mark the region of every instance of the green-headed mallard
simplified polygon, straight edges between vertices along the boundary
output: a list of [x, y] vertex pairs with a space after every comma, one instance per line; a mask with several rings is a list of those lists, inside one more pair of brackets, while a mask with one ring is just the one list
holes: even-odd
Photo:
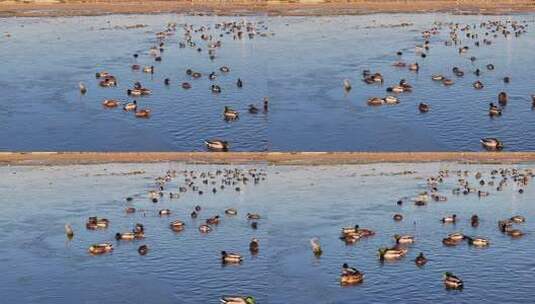
[[241, 263], [243, 260], [242, 256], [236, 253], [228, 253], [225, 251], [221, 251], [221, 258], [223, 263], [227, 264], [232, 264]]
[[443, 276], [443, 282], [446, 288], [451, 289], [459, 289], [463, 288], [463, 281], [451, 273], [449, 272], [445, 272]]

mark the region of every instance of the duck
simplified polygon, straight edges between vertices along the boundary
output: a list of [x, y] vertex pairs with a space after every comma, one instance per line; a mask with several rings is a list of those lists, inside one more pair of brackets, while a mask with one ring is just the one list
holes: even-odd
[[153, 74], [154, 72], [154, 66], [145, 66], [142, 71], [145, 73], [149, 73]]
[[230, 208], [225, 210], [225, 214], [230, 215], [236, 215], [238, 214], [237, 209], [233, 208]]
[[243, 260], [242, 256], [236, 253], [228, 253], [225, 251], [221, 251], [221, 258], [223, 263], [226, 264], [234, 264], [241, 263]]
[[179, 220], [176, 220], [172, 222], [171, 221], [170, 226], [171, 230], [176, 231], [174, 232], [179, 232], [185, 229], [185, 223]]
[[459, 232], [454, 232], [456, 233], [450, 233], [448, 236], [448, 238], [456, 241], [460, 241], [465, 239], [465, 238], [464, 234], [463, 234]]
[[211, 89], [212, 93], [217, 94], [221, 93], [221, 91], [222, 91], [220, 86], [219, 85], [215, 85], [215, 84], [211, 86]]
[[116, 233], [115, 238], [117, 240], [126, 240], [143, 239], [144, 237], [144, 232], [127, 232], [123, 233]]
[[441, 219], [442, 223], [454, 223], [456, 222], [456, 218], [457, 218], [456, 214], [452, 214], [454, 215], [444, 217]]
[[81, 94], [84, 95], [87, 93], [87, 87], [83, 84], [85, 83], [79, 82], [78, 86]]
[[397, 244], [409, 244], [414, 243], [415, 240], [413, 236], [407, 235], [399, 235], [395, 234], [393, 238], [394, 238]]
[[504, 146], [502, 142], [496, 138], [482, 138], [480, 141], [484, 148], [488, 150], [499, 150], [503, 149]]
[[423, 113], [425, 113], [429, 111], [430, 107], [428, 104], [424, 103], [420, 103], [418, 107], [419, 111]]
[[259, 240], [255, 238], [253, 238], [250, 243], [249, 245], [249, 249], [252, 254], [257, 254], [259, 250]]
[[102, 102], [102, 105], [107, 108], [114, 108], [118, 106], [119, 105], [119, 101], [111, 99], [107, 99]]
[[454, 81], [450, 79], [446, 78], [445, 77], [442, 81], [442, 84], [446, 86], [450, 86], [454, 84]]
[[90, 246], [88, 250], [90, 254], [94, 255], [98, 255], [110, 252], [113, 250], [113, 245], [110, 243], [100, 243], [98, 244], [94, 244]]
[[257, 107], [252, 104], [250, 104], [248, 109], [249, 113], [253, 114], [257, 114], [259, 111]]
[[473, 84], [473, 87], [476, 89], [482, 89], [484, 86], [482, 82], [478, 80], [479, 81], [475, 81]]
[[452, 238], [451, 237], [447, 237], [442, 240], [443, 245], [448, 246], [454, 246], [458, 245], [461, 242], [462, 238], [461, 240]]
[[510, 218], [510, 220], [514, 223], [521, 224], [519, 223], [524, 223], [525, 221], [525, 217], [520, 215], [516, 215]]
[[512, 230], [512, 226], [513, 222], [510, 220], [502, 220], [498, 222], [498, 227], [501, 232], [507, 232]]
[[88, 220], [86, 223], [86, 228], [91, 230], [100, 229], [105, 229], [107, 228], [109, 224], [109, 220], [105, 218], [91, 217], [90, 216]]
[[251, 296], [223, 296], [220, 300], [221, 303], [224, 304], [256, 304], [255, 298]]
[[392, 247], [394, 248], [382, 248], [378, 250], [380, 260], [392, 260], [401, 258], [406, 255], [406, 254], [408, 250], [404, 248], [396, 247]]
[[385, 103], [391, 105], [395, 104], [398, 104], [400, 102], [398, 98], [394, 96], [389, 95], [384, 98], [384, 102], [387, 102]]
[[198, 78], [202, 77], [202, 74], [199, 72], [192, 72], [191, 75], [193, 78]]
[[258, 214], [254, 213], [247, 213], [247, 219], [250, 220], [257, 220], [261, 218], [262, 217]]
[[443, 81], [445, 77], [443, 75], [439, 74], [435, 74], [431, 76], [432, 80], [435, 81]]
[[226, 66], [222, 66], [221, 68], [220, 66], [220, 71], [224, 73], [226, 73], [230, 72], [230, 68]]
[[473, 237], [466, 237], [467, 241], [468, 239], [468, 244], [471, 245], [478, 247], [485, 247], [489, 246], [490, 242], [487, 239], [479, 237], [471, 238]]
[[409, 91], [409, 89], [406, 89], [404, 86], [400, 85], [397, 85], [387, 88], [387, 92], [400, 93], [402, 93], [406, 91]]
[[205, 140], [205, 144], [209, 150], [213, 150], [226, 151], [229, 149], [230, 145], [227, 141], [225, 141], [217, 139], [207, 139], [209, 140]]
[[127, 104], [123, 106], [123, 110], [126, 111], [135, 111], [137, 108], [137, 102], [135, 99], [133, 102], [127, 103]]
[[192, 87], [190, 83], [186, 82], [183, 82], [181, 85], [182, 88], [185, 89], [190, 89]]
[[350, 81], [347, 79], [346, 78], [343, 82], [343, 84], [345, 91], [350, 91], [352, 88]]
[[500, 116], [502, 114], [502, 110], [493, 103], [490, 103], [489, 106], [489, 116]]
[[385, 102], [385, 100], [381, 98], [377, 97], [373, 97], [368, 99], [367, 104], [371, 106], [376, 106], [383, 105]]
[[498, 101], [500, 105], [504, 106], [506, 105], [508, 101], [508, 97], [506, 92], [500, 92], [498, 95]]
[[200, 226], [199, 227], [199, 231], [202, 233], [208, 233], [212, 231], [213, 230], [209, 225], [203, 224]]
[[312, 238], [310, 241], [311, 246], [313, 254], [317, 257], [321, 256], [323, 251], [322, 250], [320, 243], [318, 238]]
[[161, 209], [161, 211], [160, 209], [158, 213], [159, 215], [160, 216], [169, 215], [171, 214], [171, 210], [169, 209]]
[[479, 224], [479, 217], [477, 215], [473, 215], [471, 218], [471, 226], [473, 227], [477, 227]]
[[451, 273], [449, 272], [445, 272], [443, 276], [443, 282], [446, 288], [449, 289], [462, 289], [463, 287], [463, 281]]
[[403, 219], [403, 215], [399, 214], [394, 214], [393, 219], [396, 221], [402, 221]]
[[149, 247], [146, 245], [140, 245], [138, 249], [138, 253], [143, 256], [147, 254], [149, 250]]
[[74, 232], [70, 224], [65, 224], [65, 227], [64, 225], [66, 235], [69, 240], [73, 239], [74, 235]]
[[405, 62], [401, 61], [397, 61], [393, 63], [392, 66], [400, 68], [402, 68], [406, 67], [407, 64]]
[[348, 285], [359, 284], [363, 282], [364, 277], [363, 273], [362, 273], [355, 268], [351, 267], [346, 263], [345, 262], [342, 266], [342, 272], [340, 278], [340, 283], [343, 285]]
[[211, 217], [206, 220], [206, 223], [210, 225], [218, 225], [220, 223], [220, 219], [219, 215], [218, 215]]
[[486, 67], [488, 70], [494, 70], [495, 68], [493, 64], [487, 64]]
[[232, 109], [227, 106], [225, 106], [224, 111], [224, 115], [225, 119], [230, 120], [234, 120], [238, 118], [239, 117], [239, 113], [236, 111]]
[[95, 73], [95, 76], [97, 79], [104, 78], [112, 75], [110, 73], [106, 71], [101, 71], [103, 72], [99, 72]]
[[513, 238], [518, 238], [524, 235], [524, 234], [521, 230], [517, 229], [511, 229], [506, 232], [506, 233]]
[[419, 69], [419, 65], [418, 63], [414, 63], [409, 65], [409, 70], [411, 71], [415, 71], [416, 73]]
[[117, 81], [115, 77], [110, 75], [103, 78], [104, 79], [100, 81], [99, 84], [102, 87], [112, 87], [117, 86]]
[[427, 259], [421, 251], [420, 254], [416, 257], [415, 262], [416, 265], [418, 266], [422, 266], [426, 264], [427, 263]]
[[151, 114], [151, 110], [149, 109], [140, 109], [135, 112], [135, 116], [139, 118], [149, 118]]

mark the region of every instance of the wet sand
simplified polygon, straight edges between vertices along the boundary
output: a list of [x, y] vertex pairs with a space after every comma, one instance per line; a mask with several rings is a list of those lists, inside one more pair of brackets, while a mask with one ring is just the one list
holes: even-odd
[[382, 162], [397, 163], [446, 162], [503, 164], [508, 163], [518, 163], [535, 162], [535, 152], [379, 152], [375, 153], [365, 152], [223, 152], [219, 153], [203, 152], [30, 152], [0, 152], [0, 165], [60, 165], [83, 164], [114, 163], [147, 163], [172, 161], [196, 164], [241, 164], [256, 163], [286, 165], [326, 165], [380, 163]]
[[242, 15], [257, 14], [299, 16], [344, 15], [375, 13], [381, 12], [386, 13], [443, 12], [496, 14], [526, 12], [535, 11], [535, 2], [530, 0], [497, 0], [493, 1], [477, 0], [471, 1], [437, 0], [394, 1], [390, 0], [380, 1], [358, 0], [350, 2], [336, 1], [325, 3], [319, 0], [303, 0], [298, 3], [291, 3], [284, 1], [253, 1], [249, 0], [239, 1], [143, 1], [124, 0], [103, 2], [91, 1], [86, 2], [46, 0], [30, 1], [0, 1], [0, 17], [19, 16], [37, 17], [41, 16], [81, 16], [113, 14], [129, 14], [180, 13], [191, 14]]

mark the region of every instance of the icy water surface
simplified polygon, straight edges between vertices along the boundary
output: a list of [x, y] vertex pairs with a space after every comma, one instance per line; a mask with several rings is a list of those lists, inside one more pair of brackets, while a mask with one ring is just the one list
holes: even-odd
[[[250, 182], [237, 193], [231, 185], [213, 195], [210, 187], [196, 180], [204, 194], [200, 195], [190, 190], [177, 199], [169, 200], [167, 191], [177, 192], [184, 179], [181, 174], [166, 185], [165, 195], [156, 205], [147, 198], [147, 191], [154, 188], [154, 178], [170, 170], [214, 171], [233, 167], [184, 165], [175, 163], [158, 164], [0, 167], [1, 212], [0, 217], [0, 291], [3, 303], [92, 303], [96, 300], [109, 303], [217, 303], [220, 296], [226, 294], [247, 294], [255, 296], [258, 303], [353, 303], [357, 301], [367, 303], [531, 303], [535, 293], [533, 289], [534, 263], [534, 188], [530, 184], [521, 195], [511, 178], [501, 193], [489, 186], [477, 187], [490, 192], [490, 196], [479, 198], [475, 193], [457, 196], [451, 194], [458, 178], [454, 170], [469, 170], [468, 182], [475, 186], [474, 172], [482, 171], [484, 180], [490, 181], [490, 172], [495, 166], [446, 163], [300, 167], [256, 166], [266, 170], [267, 178], [256, 185]], [[450, 177], [438, 186], [440, 192], [448, 197], [448, 202], [430, 202], [427, 206], [417, 207], [406, 198], [402, 207], [396, 204], [397, 200], [427, 190], [426, 179], [441, 169], [450, 169]], [[415, 235], [416, 243], [410, 246], [408, 256], [396, 262], [380, 263], [377, 256], [378, 247], [393, 245], [392, 236], [397, 233]], [[487, 248], [473, 248], [464, 243], [456, 247], [444, 247], [440, 241], [448, 234], [459, 230], [467, 235], [487, 237], [492, 244]], [[346, 246], [338, 237], [341, 227], [357, 224], [376, 231], [376, 236]], [[525, 215], [527, 223], [515, 225], [527, 234], [521, 239], [512, 239], [497, 230], [497, 221], [518, 214]], [[345, 261], [365, 273], [364, 284], [342, 288], [338, 282], [341, 266]], [[141, 241], [114, 241], [114, 233], [128, 231], [137, 222], [145, 224], [146, 238]], [[465, 288], [461, 291], [446, 291], [440, 278], [444, 271], [451, 271], [464, 280]], [[108, 218], [111, 222], [108, 230], [90, 231], [85, 229], [86, 218], [94, 215]], [[219, 256], [221, 250], [240, 252], [244, 258], [242, 265], [222, 266]], [[115, 248], [111, 254], [92, 256], [86, 252], [91, 243], [111, 241]], [[209, 234], [201, 235], [197, 228], [205, 219], [218, 213], [223, 221]], [[325, 252], [319, 259], [313, 256], [308, 241], [318, 236]], [[186, 222], [186, 229], [179, 233], [172, 232], [167, 225], [176, 218]], [[248, 244], [253, 236], [260, 240], [260, 253], [254, 257], [249, 253]], [[423, 268], [416, 267], [412, 259], [422, 250], [430, 260]], [[253, 230], [246, 218], [248, 211], [261, 214], [257, 230]], [[445, 226], [439, 219], [453, 213], [458, 215], [459, 223]], [[74, 240], [68, 241], [63, 230], [64, 223], [71, 223], [75, 232]], [[196, 204], [203, 206], [198, 219], [191, 219], [188, 215]], [[475, 228], [470, 227], [469, 218], [474, 214], [480, 215], [480, 226]], [[139, 256], [137, 247], [146, 243], [151, 249], [146, 256]], [[167, 207], [174, 213], [168, 217], [158, 217], [157, 211]], [[233, 217], [224, 215], [223, 210], [236, 207], [239, 215]], [[135, 214], [126, 215], [124, 209], [128, 204], [139, 209]], [[393, 213], [404, 214], [403, 222], [392, 221]], [[504, 168], [532, 168], [531, 164]], [[133, 196], [133, 202], [125, 203], [126, 196]], [[142, 170], [140, 174], [125, 174]]]
[[[507, 150], [534, 150], [535, 126], [530, 94], [535, 93], [535, 79], [532, 72], [534, 46], [533, 15], [493, 16], [462, 16], [443, 14], [374, 14], [361, 16], [305, 17], [237, 17], [158, 15], [117, 15], [94, 17], [50, 18], [9, 18], [0, 20], [2, 31], [12, 35], [0, 37], [0, 79], [2, 111], [0, 115], [0, 150], [6, 150], [157, 151], [168, 150], [191, 151], [204, 150], [203, 139], [220, 138], [230, 141], [232, 151], [291, 150], [322, 151], [396, 151], [481, 150], [479, 139], [483, 137], [497, 137], [504, 141]], [[444, 47], [449, 30], [445, 27], [432, 38], [427, 58], [423, 59], [415, 51], [415, 46], [422, 43], [421, 32], [431, 27], [435, 21], [477, 25], [488, 20], [514, 20], [527, 22], [527, 33], [517, 38], [499, 36], [488, 46], [475, 47], [472, 40], [462, 38], [462, 45], [470, 46], [469, 53], [460, 56], [458, 46]], [[179, 48], [178, 43], [184, 37], [180, 24], [189, 23], [198, 28], [203, 25], [212, 26], [212, 33], [219, 34], [213, 27], [217, 22], [244, 20], [257, 23], [259, 32], [267, 34], [253, 39], [233, 40], [231, 35], [221, 36], [222, 45], [213, 61], [208, 60], [206, 45], [195, 33], [193, 40], [203, 49], [199, 54], [194, 47]], [[139, 80], [154, 93], [138, 99], [140, 106], [152, 109], [151, 119], [137, 119], [119, 109], [105, 110], [101, 104], [104, 99], [132, 100], [124, 92]], [[415, 87], [413, 93], [400, 95], [401, 104], [394, 106], [368, 107], [365, 100], [374, 96], [384, 97], [386, 87], [396, 84], [402, 77]], [[155, 33], [164, 29], [167, 22], [178, 22], [177, 34], [167, 39], [162, 62], [155, 62], [147, 51], [157, 43]], [[510, 95], [509, 102], [501, 117], [493, 119], [487, 115], [488, 106], [502, 89]], [[116, 75], [119, 83], [117, 88], [99, 88], [94, 74], [104, 70]], [[385, 85], [366, 85], [360, 81], [363, 69], [382, 72], [385, 77]], [[408, 63], [419, 62], [421, 66], [419, 73], [392, 67], [398, 50], [405, 52], [401, 59]], [[154, 75], [130, 71], [134, 53], [139, 53], [138, 64], [156, 66]], [[248, 104], [261, 106], [264, 95], [270, 98], [269, 113], [248, 114]], [[240, 120], [228, 123], [221, 119], [224, 105], [240, 111]], [[440, 73], [455, 80], [455, 85], [447, 88], [430, 80], [430, 75]], [[484, 90], [474, 90], [471, 84], [478, 78], [471, 72], [481, 67]], [[194, 80], [184, 73], [189, 68], [203, 73], [203, 78]], [[419, 114], [417, 106], [421, 101], [432, 105], [429, 113]], [[455, 65], [465, 71], [463, 79], [453, 76], [451, 70]], [[342, 82], [347, 77], [354, 86], [348, 94], [344, 93]], [[81, 97], [76, 85], [81, 81], [87, 85], [88, 93]], [[211, 94], [210, 84], [221, 85], [222, 94]], [[193, 88], [187, 91], [179, 87], [183, 81], [191, 81]], [[232, 69], [224, 75], [217, 69], [225, 64]], [[218, 78], [212, 81], [206, 77], [212, 70], [217, 72]], [[147, 24], [145, 28], [123, 29], [133, 24]], [[240, 89], [235, 86], [237, 78], [241, 78], [245, 85]], [[497, 69], [489, 72], [484, 66], [492, 62]], [[511, 83], [504, 85], [502, 78], [511, 76]], [[172, 84], [164, 86], [164, 78], [170, 78]], [[472, 56], [478, 57], [474, 64], [468, 59]], [[410, 26], [399, 27], [404, 22]]]

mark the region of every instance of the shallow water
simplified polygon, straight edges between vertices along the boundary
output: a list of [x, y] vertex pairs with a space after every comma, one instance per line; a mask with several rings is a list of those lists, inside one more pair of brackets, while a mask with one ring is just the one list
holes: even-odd
[[[417, 207], [407, 201], [401, 207], [395, 204], [399, 198], [414, 195], [427, 189], [425, 178], [436, 173], [439, 169], [470, 170], [469, 182], [474, 183], [474, 171], [481, 171], [487, 181], [493, 166], [446, 163], [416, 164], [387, 164], [307, 167], [275, 166], [264, 167], [268, 178], [257, 185], [250, 183], [237, 192], [228, 187], [214, 195], [201, 186], [205, 193], [201, 196], [190, 191], [173, 200], [165, 198], [155, 205], [149, 201], [145, 192], [153, 187], [154, 178], [169, 169], [205, 171], [229, 167], [209, 166], [193, 166], [174, 163], [120, 165], [0, 167], [0, 190], [3, 194], [1, 198], [0, 232], [0, 291], [3, 303], [88, 303], [97, 300], [108, 303], [216, 303], [222, 294], [249, 294], [257, 297], [257, 303], [348, 303], [357, 300], [366, 303], [435, 303], [531, 303], [535, 293], [532, 282], [535, 265], [532, 257], [535, 208], [532, 202], [535, 192], [532, 184], [520, 195], [511, 179], [502, 193], [485, 186], [481, 188], [491, 192], [490, 197], [478, 198], [476, 194], [455, 196], [450, 193], [458, 177], [453, 173], [438, 189], [450, 199], [446, 202], [430, 202], [426, 207]], [[413, 234], [417, 242], [409, 248], [409, 255], [400, 261], [380, 264], [376, 252], [379, 247], [393, 245], [392, 235], [398, 233]], [[490, 238], [491, 246], [484, 249], [472, 248], [465, 244], [454, 247], [444, 247], [440, 240], [453, 231]], [[375, 236], [348, 247], [338, 239], [340, 228], [356, 224], [377, 231]], [[497, 230], [497, 221], [517, 214], [525, 215], [527, 222], [516, 226], [528, 234], [514, 241]], [[359, 286], [341, 287], [338, 282], [340, 267], [344, 261], [364, 272], [366, 281]], [[229, 206], [239, 209], [236, 217], [223, 216], [222, 223], [211, 233], [202, 236], [196, 228], [205, 218], [221, 213]], [[147, 237], [144, 241], [116, 242], [112, 239], [116, 232], [130, 230], [135, 222], [144, 223]], [[451, 271], [464, 280], [465, 288], [461, 291], [446, 291], [440, 278], [444, 271]], [[220, 250], [237, 251], [246, 259], [241, 265], [223, 267], [218, 259]], [[110, 255], [90, 256], [86, 250], [91, 243], [111, 240], [116, 248]], [[84, 226], [87, 217], [96, 215], [110, 219], [110, 228], [100, 231], [87, 231]], [[313, 256], [308, 242], [311, 237], [319, 237], [325, 253], [318, 259]], [[257, 230], [252, 230], [245, 218], [246, 212], [259, 212], [262, 216]], [[248, 253], [248, 242], [253, 237], [260, 238], [260, 253], [253, 257]], [[174, 218], [186, 222], [186, 230], [175, 234], [167, 226]], [[422, 250], [430, 260], [424, 268], [417, 268], [412, 260]], [[124, 214], [125, 196], [133, 196], [137, 214]], [[452, 213], [458, 214], [459, 224], [443, 226], [439, 218]], [[75, 236], [71, 242], [66, 239], [63, 229], [65, 222], [73, 225]], [[189, 214], [197, 203], [204, 207], [197, 220], [190, 219]], [[139, 256], [136, 250], [140, 244], [148, 244], [152, 250], [145, 256]], [[471, 228], [469, 218], [474, 213], [479, 215], [481, 222], [478, 228]], [[175, 191], [184, 178], [180, 176], [167, 185], [168, 191]], [[157, 210], [169, 207], [174, 213], [169, 217], [158, 217]], [[402, 223], [391, 220], [394, 213], [403, 213]], [[144, 174], [124, 175], [135, 170], [145, 170]], [[533, 165], [505, 166], [532, 169]], [[416, 171], [411, 174], [399, 174], [405, 171]]]
[[[229, 140], [234, 151], [293, 150], [332, 151], [396, 151], [481, 150], [479, 139], [487, 136], [503, 139], [507, 150], [535, 150], [535, 127], [530, 97], [535, 92], [532, 71], [535, 32], [531, 30], [534, 15], [492, 16], [462, 16], [443, 14], [374, 14], [365, 16], [299, 17], [277, 17], [255, 16], [245, 19], [265, 23], [275, 35], [235, 41], [228, 34], [222, 38], [223, 46], [212, 63], [204, 50], [200, 54], [191, 48], [179, 49], [177, 42], [182, 36], [181, 30], [168, 41], [161, 64], [156, 62], [146, 53], [155, 43], [154, 33], [163, 29], [167, 22], [190, 23], [198, 26], [242, 18], [207, 16], [147, 15], [53, 18], [1, 18], [2, 32], [10, 32], [12, 37], [0, 37], [2, 104], [3, 110], [0, 114], [0, 150], [129, 150], [133, 151], [162, 150], [196, 151], [204, 149], [203, 139], [216, 137]], [[419, 32], [430, 27], [434, 21], [471, 23], [498, 20], [528, 20], [528, 33], [518, 38], [497, 38], [492, 45], [478, 48], [472, 47], [467, 55], [459, 56], [456, 46], [446, 47], [443, 43], [448, 33], [446, 29], [432, 39], [428, 58], [422, 59], [415, 54], [414, 46], [422, 41]], [[152, 119], [137, 119], [119, 109], [104, 110], [101, 101], [109, 98], [128, 99], [124, 91], [138, 80], [154, 91], [152, 96], [137, 98], [141, 105], [153, 109]], [[400, 95], [401, 102], [398, 106], [368, 107], [365, 102], [370, 96], [385, 96], [385, 88], [398, 82], [403, 77], [415, 87], [414, 92]], [[183, 90], [178, 84], [191, 79], [183, 73], [189, 67], [207, 74], [226, 64], [233, 70], [227, 75], [220, 75], [216, 81], [224, 91], [217, 97], [208, 90], [212, 82], [206, 77], [192, 81], [193, 89]], [[487, 115], [488, 103], [497, 101], [496, 96], [504, 89], [511, 97], [502, 117], [492, 119]], [[445, 87], [431, 81], [430, 76], [438, 72], [450, 76], [453, 65], [467, 72], [464, 78], [454, 78], [456, 85]], [[117, 76], [120, 84], [117, 88], [99, 88], [93, 74], [104, 69]], [[419, 74], [392, 67], [398, 50], [403, 50], [406, 63], [417, 61], [422, 65]], [[362, 69], [382, 72], [386, 79], [384, 86], [369, 86], [360, 81]], [[138, 63], [157, 66], [153, 76], [129, 70], [135, 52], [141, 53]], [[260, 106], [264, 95], [270, 98], [270, 113], [249, 114], [246, 109], [251, 102]], [[240, 120], [230, 123], [223, 121], [222, 112], [225, 104], [242, 112]], [[477, 67], [482, 67], [484, 90], [474, 90], [471, 85], [477, 78], [471, 72]], [[431, 111], [425, 114], [418, 113], [417, 106], [420, 102], [430, 103]], [[414, 23], [410, 27], [376, 28], [381, 24], [399, 24], [403, 22]], [[147, 28], [125, 30], [112, 27], [147, 23]], [[351, 79], [353, 88], [348, 95], [343, 92], [342, 80]], [[82, 80], [90, 90], [81, 97], [76, 86]], [[245, 83], [240, 90], [234, 84], [239, 76]], [[483, 66], [492, 62], [497, 68], [487, 72]], [[506, 85], [500, 80], [505, 76], [512, 76], [512, 82]], [[170, 88], [162, 84], [165, 77], [172, 79]], [[473, 65], [468, 58], [473, 55], [479, 58]]]

